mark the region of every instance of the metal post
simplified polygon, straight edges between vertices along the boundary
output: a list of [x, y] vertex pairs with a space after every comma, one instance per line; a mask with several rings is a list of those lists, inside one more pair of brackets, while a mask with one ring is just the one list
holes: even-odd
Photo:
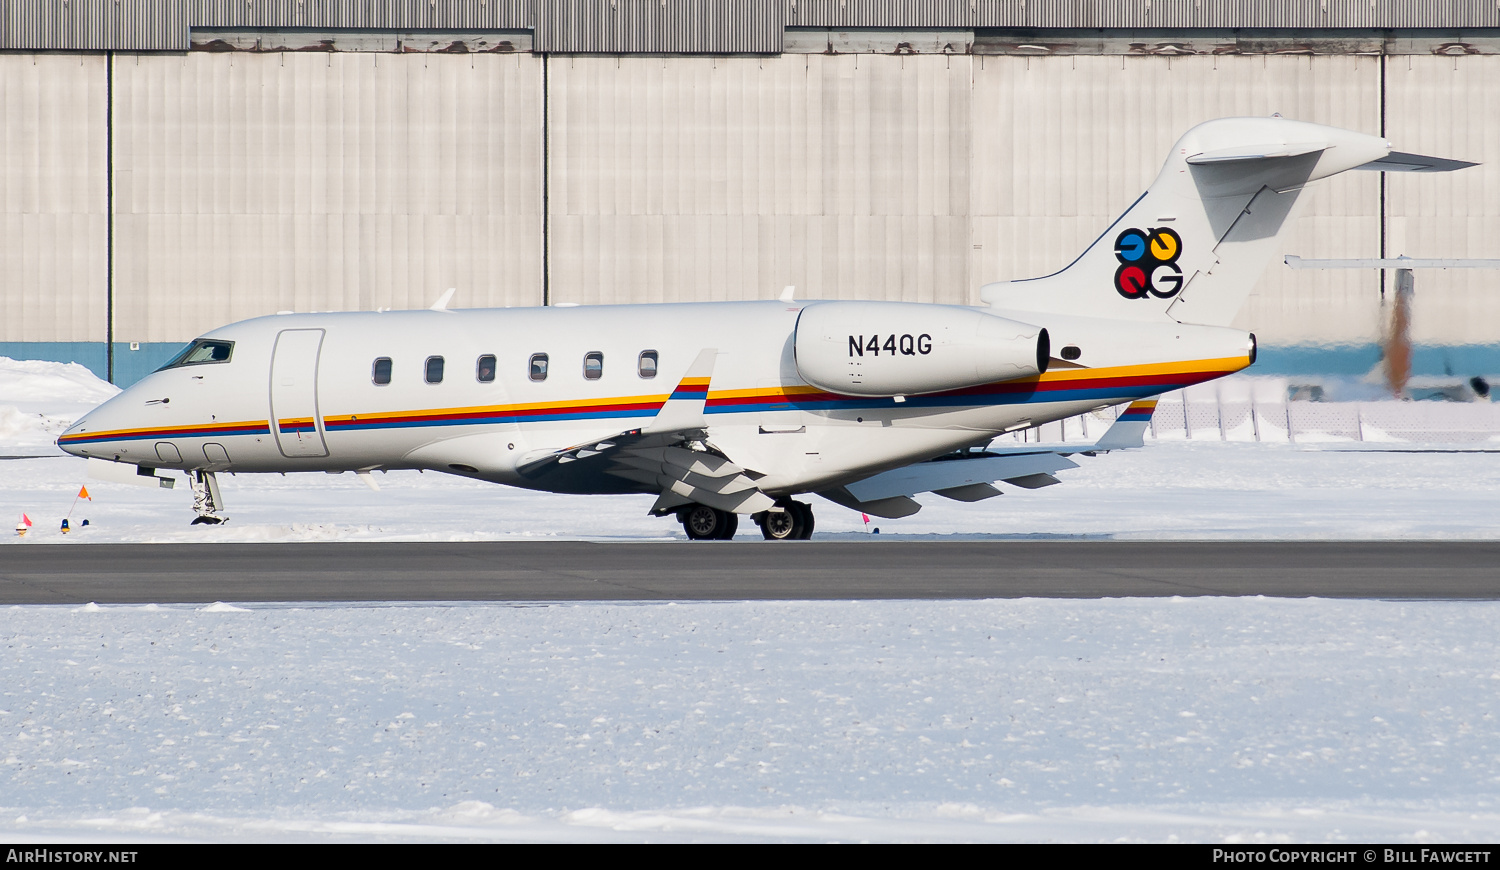
[[113, 384], [115, 380], [114, 335], [114, 320], [113, 253], [114, 240], [113, 233], [115, 216], [114, 210], [113, 139], [113, 79], [114, 51], [108, 51], [105, 56], [106, 74], [106, 225], [106, 380]]

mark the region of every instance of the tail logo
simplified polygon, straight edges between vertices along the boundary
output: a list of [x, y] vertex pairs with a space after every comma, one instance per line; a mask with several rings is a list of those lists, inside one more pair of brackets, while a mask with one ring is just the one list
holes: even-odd
[[1182, 251], [1181, 237], [1170, 228], [1152, 228], [1148, 230], [1131, 228], [1123, 231], [1116, 239], [1114, 251], [1120, 265], [1115, 274], [1115, 287], [1122, 296], [1129, 299], [1145, 298], [1149, 295], [1165, 299], [1179, 294], [1183, 284], [1182, 270], [1176, 263]]

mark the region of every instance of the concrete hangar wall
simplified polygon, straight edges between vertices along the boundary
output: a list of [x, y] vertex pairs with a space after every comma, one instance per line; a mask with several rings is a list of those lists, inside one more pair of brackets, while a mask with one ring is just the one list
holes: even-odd
[[[1045, 274], [1067, 263], [1149, 184], [1169, 146], [1189, 125], [1217, 116], [1272, 113], [1386, 135], [1401, 149], [1484, 162], [1450, 177], [1350, 173], [1321, 188], [1299, 220], [1286, 251], [1309, 257], [1498, 257], [1500, 246], [1500, 13], [1491, 2], [1457, 3], [1439, 12], [1395, 0], [1175, 3], [868, 2], [681, 0], [618, 7], [605, 0], [422, 3], [75, 0], [69, 5], [10, 1], [0, 44], [0, 355], [77, 360], [120, 382], [133, 381], [194, 335], [234, 320], [279, 311], [422, 307], [453, 286], [456, 307], [771, 298], [790, 283], [803, 298], [872, 298], [975, 304], [980, 283]], [[1367, 345], [1380, 331], [1381, 278], [1360, 272], [1297, 272], [1273, 266], [1241, 318], [1269, 346]], [[1494, 346], [1500, 307], [1491, 272], [1421, 273], [1414, 336], [1431, 345]]]

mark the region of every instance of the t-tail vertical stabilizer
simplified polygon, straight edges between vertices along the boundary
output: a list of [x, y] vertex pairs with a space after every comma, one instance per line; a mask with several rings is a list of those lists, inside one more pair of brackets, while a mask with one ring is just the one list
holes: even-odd
[[[1287, 229], [1307, 183], [1353, 169], [1390, 170], [1391, 144], [1383, 138], [1325, 126], [1273, 117], [1215, 119], [1192, 128], [1176, 143], [1152, 186], [1069, 267], [1046, 277], [984, 285], [980, 296], [990, 306], [1008, 311], [1080, 314], [1120, 320], [1163, 320], [1221, 326], [1229, 325], [1269, 262], [1283, 252], [1277, 240]], [[1463, 168], [1457, 160], [1424, 163], [1426, 170]]]

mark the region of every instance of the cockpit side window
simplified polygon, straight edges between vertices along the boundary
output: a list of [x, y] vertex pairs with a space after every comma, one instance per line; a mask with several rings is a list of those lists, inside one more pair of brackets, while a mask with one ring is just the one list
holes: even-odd
[[198, 339], [158, 370], [160, 371], [183, 366], [228, 363], [231, 359], [234, 345], [233, 341]]

